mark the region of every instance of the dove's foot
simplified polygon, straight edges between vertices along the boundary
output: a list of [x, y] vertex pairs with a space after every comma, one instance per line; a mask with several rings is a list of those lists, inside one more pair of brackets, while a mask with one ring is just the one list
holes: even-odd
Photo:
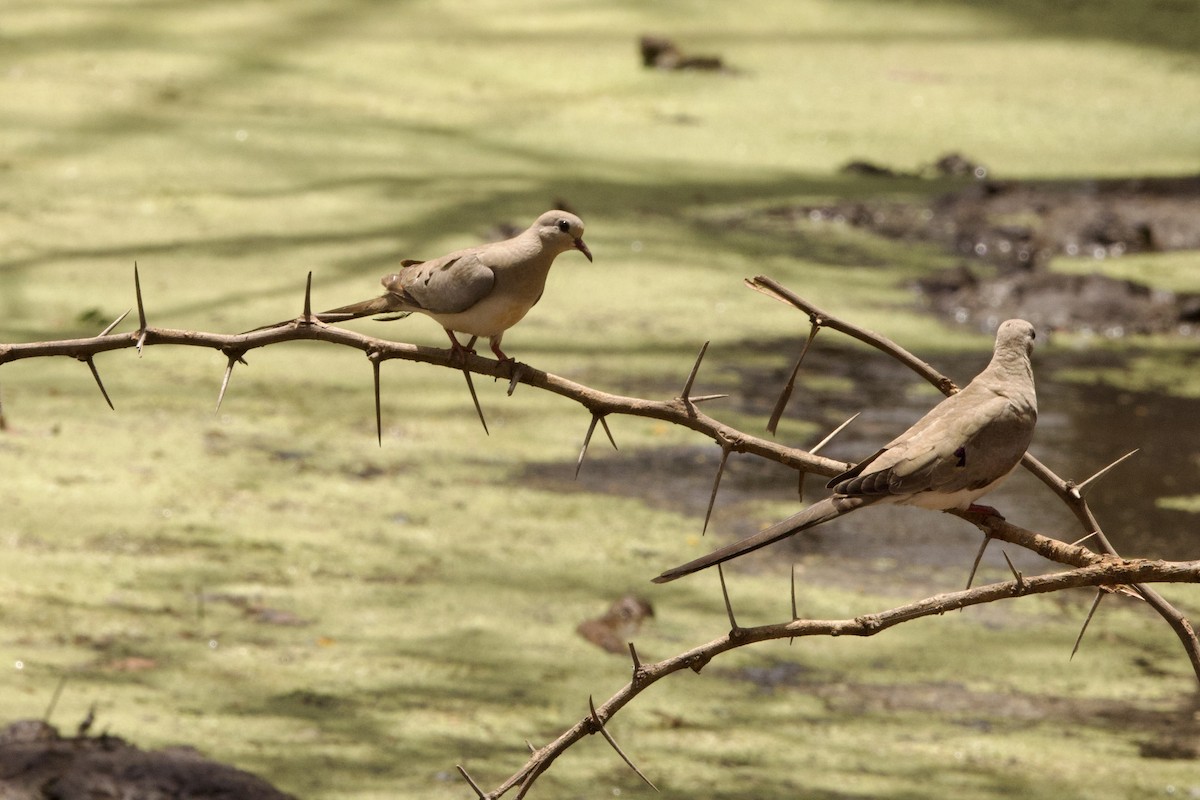
[[476, 355], [476, 351], [472, 348], [477, 337], [472, 337], [466, 346], [462, 345], [452, 331], [445, 329], [451, 341], [451, 356], [452, 360], [465, 364], [468, 355]]

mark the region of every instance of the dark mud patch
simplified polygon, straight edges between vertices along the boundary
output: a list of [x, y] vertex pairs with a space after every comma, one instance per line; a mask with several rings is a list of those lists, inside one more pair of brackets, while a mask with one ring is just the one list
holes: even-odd
[[[819, 206], [803, 205], [769, 209], [768, 215], [798, 222], [830, 222], [863, 228], [893, 240], [935, 243], [959, 255], [963, 261], [953, 269], [919, 282], [935, 311], [956, 321], [991, 328], [1005, 318], [1023, 317], [1042, 329], [1090, 331], [1112, 335], [1131, 333], [1200, 333], [1200, 294], [1172, 292], [1099, 274], [1064, 274], [1048, 270], [1050, 259], [1061, 256], [1105, 260], [1133, 254], [1200, 249], [1200, 176], [1068, 181], [975, 180], [926, 202], [850, 200]], [[876, 166], [868, 173], [864, 162], [853, 162], [854, 173], [883, 177], [916, 177]], [[941, 174], [987, 174], [986, 170], [959, 156], [974, 172]]]
[[43, 721], [17, 721], [0, 731], [0, 796], [8, 800], [58, 800], [67, 798], [161, 800], [294, 800], [293, 796], [282, 792], [250, 773], [208, 760], [192, 747], [175, 747], [152, 751], [144, 751], [118, 737], [106, 735], [89, 736], [85, 733], [64, 738], [56, 728]]

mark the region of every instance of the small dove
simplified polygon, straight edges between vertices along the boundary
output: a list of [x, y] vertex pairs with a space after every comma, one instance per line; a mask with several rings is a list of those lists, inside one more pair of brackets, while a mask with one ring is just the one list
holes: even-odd
[[729, 560], [868, 505], [883, 503], [909, 505], [938, 510], [972, 510], [995, 514], [995, 509], [974, 505], [975, 500], [995, 488], [1018, 466], [1032, 439], [1037, 417], [1036, 397], [1031, 362], [1035, 332], [1032, 324], [1020, 319], [1005, 321], [998, 329], [993, 357], [987, 367], [962, 390], [946, 398], [914, 425], [882, 449], [827, 484], [833, 494], [781, 522], [702, 557], [662, 573], [653, 582], [664, 583]]
[[322, 322], [338, 322], [383, 313], [393, 314], [381, 320], [399, 319], [418, 311], [431, 317], [442, 326], [451, 339], [453, 352], [460, 356], [473, 352], [459, 342], [455, 331], [475, 337], [488, 337], [491, 349], [500, 361], [512, 361], [500, 348], [503, 333], [520, 321], [542, 296], [550, 267], [558, 255], [574, 248], [592, 261], [592, 255], [582, 238], [585, 226], [580, 218], [563, 210], [550, 210], [541, 215], [529, 228], [510, 239], [456, 251], [430, 261], [403, 260], [401, 269], [380, 279], [387, 292], [380, 297], [329, 310], [314, 316]]

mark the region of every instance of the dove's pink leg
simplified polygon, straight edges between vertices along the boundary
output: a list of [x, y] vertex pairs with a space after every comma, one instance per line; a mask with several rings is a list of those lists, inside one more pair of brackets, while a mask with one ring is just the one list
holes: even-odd
[[494, 340], [490, 340], [490, 348], [497, 357], [499, 361], [504, 362], [513, 361], [513, 359], [505, 354], [500, 348], [498, 343]]
[[473, 346], [475, 340], [474, 336], [465, 348], [450, 329], [444, 329], [452, 343], [451, 351], [452, 357], [460, 359], [464, 361], [467, 355], [476, 355]]
[[513, 362], [512, 358], [508, 356], [501, 350], [500, 345], [503, 336], [503, 332], [500, 334], [489, 338], [489, 345], [492, 351], [497, 357], [500, 362]]

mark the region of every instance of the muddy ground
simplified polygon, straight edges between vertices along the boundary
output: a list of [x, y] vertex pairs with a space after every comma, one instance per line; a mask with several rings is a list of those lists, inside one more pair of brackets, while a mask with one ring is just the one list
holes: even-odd
[[293, 796], [282, 793], [262, 779], [246, 772], [206, 759], [194, 749], [184, 746], [146, 752], [121, 738], [107, 735], [89, 736], [85, 725], [74, 735], [63, 737], [57, 729], [43, 721], [29, 720], [12, 723], [0, 731], [0, 800], [128, 800], [231, 800], [294, 800]]
[[867, 200], [844, 201], [822, 206], [786, 206], [767, 213], [787, 219], [836, 222], [863, 228], [892, 239], [936, 243], [963, 257], [956, 268], [920, 282], [934, 310], [961, 323], [976, 323], [987, 328], [1008, 317], [1023, 316], [1040, 329], [1090, 331], [1112, 336], [1128, 333], [1200, 333], [1200, 294], [1178, 294], [1097, 274], [1060, 274], [1045, 268], [1051, 258], [1063, 256], [1103, 260], [1132, 254], [1200, 249], [1200, 176], [1063, 181], [992, 180], [987, 169], [958, 154], [948, 154], [920, 174], [902, 173], [860, 160], [847, 165], [844, 171], [884, 178], [934, 177], [960, 179], [964, 185], [923, 204]]

